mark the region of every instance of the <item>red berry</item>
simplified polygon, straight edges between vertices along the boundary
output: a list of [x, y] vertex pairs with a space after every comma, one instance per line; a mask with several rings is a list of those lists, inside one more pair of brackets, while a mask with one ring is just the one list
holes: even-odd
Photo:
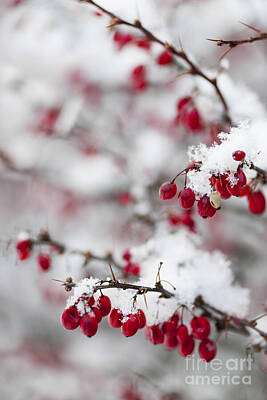
[[211, 205], [209, 197], [206, 195], [205, 195], [199, 199], [197, 206], [197, 210], [199, 215], [204, 218], [212, 217], [216, 213], [216, 209]]
[[188, 96], [189, 97], [185, 97], [181, 99], [177, 102], [177, 108], [178, 112], [182, 110], [185, 106], [187, 106], [192, 103], [192, 98]]
[[146, 329], [146, 334], [149, 340], [154, 344], [160, 344], [164, 342], [164, 335], [159, 325], [154, 325], [150, 326], [147, 326]]
[[195, 232], [195, 223], [193, 219], [189, 213], [187, 212], [185, 213], [181, 216], [181, 223], [186, 226], [187, 226], [187, 227], [191, 232]]
[[128, 317], [127, 321], [123, 323], [121, 327], [121, 331], [124, 336], [129, 337], [134, 336], [137, 331], [139, 327], [139, 320], [137, 314], [130, 314]]
[[94, 314], [98, 324], [99, 323], [100, 323], [102, 319], [102, 314], [99, 308], [97, 307], [92, 307], [92, 310]]
[[50, 109], [43, 111], [45, 112], [41, 115], [39, 120], [37, 124], [37, 129], [40, 131], [44, 132], [49, 135], [54, 132], [55, 125], [60, 113], [60, 109], [58, 108], [50, 108]]
[[187, 340], [178, 344], [178, 350], [179, 352], [182, 357], [186, 357], [194, 352], [195, 343], [192, 335], [190, 335]]
[[171, 226], [177, 226], [181, 224], [181, 218], [179, 216], [172, 213], [169, 213], [168, 216], [168, 221]]
[[124, 272], [128, 275], [132, 275], [137, 276], [140, 274], [140, 266], [137, 264], [133, 264], [130, 262], [123, 267]]
[[237, 151], [233, 152], [232, 156], [235, 161], [243, 161], [245, 159], [246, 153], [243, 151]]
[[197, 131], [202, 129], [203, 127], [200, 115], [197, 109], [195, 108], [194, 107], [191, 111], [185, 114], [183, 120], [185, 125], [189, 130], [193, 131]]
[[121, 206], [127, 206], [133, 202], [133, 198], [131, 194], [132, 193], [127, 192], [123, 192], [119, 194], [118, 201]]
[[132, 70], [131, 74], [132, 88], [135, 90], [139, 91], [144, 90], [147, 86], [148, 84], [146, 78], [146, 67], [142, 65], [139, 65]]
[[249, 208], [250, 212], [256, 214], [261, 214], [265, 211], [266, 205], [265, 197], [261, 190], [259, 190], [248, 194], [247, 196]]
[[250, 187], [247, 185], [243, 187], [240, 189], [240, 197], [248, 196], [250, 192]]
[[176, 331], [179, 317], [178, 318], [178, 314], [174, 314], [170, 320], [164, 322], [162, 326], [162, 330], [165, 335], [170, 336], [174, 336], [176, 335]]
[[166, 335], [164, 337], [164, 347], [168, 349], [172, 349], [176, 347], [178, 343], [175, 334], [174, 336]]
[[211, 340], [207, 338], [200, 342], [198, 351], [199, 353], [200, 358], [208, 362], [215, 358], [216, 352], [216, 347], [215, 343]]
[[45, 271], [49, 269], [51, 265], [51, 260], [49, 255], [45, 254], [39, 254], [37, 258], [37, 260], [40, 270]]
[[140, 48], [144, 49], [145, 50], [150, 50], [152, 42], [148, 40], [138, 40], [137, 42], [136, 40], [136, 45]]
[[95, 299], [92, 295], [88, 300], [88, 305], [92, 307], [95, 303]]
[[89, 337], [91, 337], [95, 335], [97, 331], [98, 327], [98, 323], [96, 318], [95, 315], [92, 315], [88, 313], [87, 313], [83, 315], [80, 320], [80, 327], [83, 334]]
[[176, 182], [172, 182], [169, 181], [165, 182], [160, 186], [159, 192], [159, 195], [162, 200], [168, 200], [172, 198], [176, 195], [177, 191], [177, 187], [175, 183]]
[[231, 193], [229, 192], [227, 187], [228, 185], [221, 179], [216, 179], [215, 184], [215, 188], [220, 194], [222, 199], [227, 199], [231, 197]]
[[70, 306], [70, 307], [64, 310], [61, 316], [61, 321], [62, 325], [65, 329], [72, 330], [76, 329], [79, 326], [80, 322], [80, 316], [76, 307], [74, 306]]
[[111, 309], [111, 302], [108, 296], [103, 295], [101, 296], [100, 296], [97, 302], [97, 306], [100, 310], [102, 314], [103, 317], [107, 316], [110, 313]]
[[239, 197], [240, 196], [242, 187], [238, 184], [231, 186], [231, 184], [228, 184], [227, 187], [228, 192], [229, 190], [230, 195], [232, 195], [236, 197]]
[[183, 343], [187, 341], [189, 336], [188, 331], [188, 329], [186, 325], [179, 325], [176, 331], [176, 336], [179, 343]]
[[108, 320], [111, 327], [116, 328], [120, 328], [122, 324], [121, 320], [123, 319], [123, 315], [121, 311], [118, 309], [113, 309], [109, 315], [109, 320]]
[[129, 250], [127, 250], [129, 249], [125, 250], [122, 256], [122, 258], [126, 261], [130, 261], [131, 257], [131, 254]]
[[167, 65], [171, 63], [173, 58], [172, 54], [167, 50], [166, 50], [162, 52], [157, 59], [157, 64], [160, 65]]
[[133, 41], [133, 36], [131, 34], [127, 34], [117, 31], [116, 31], [113, 37], [113, 39], [117, 44], [119, 49], [121, 49], [127, 44], [128, 44]]
[[201, 316], [197, 317], [195, 317], [192, 319], [190, 324], [192, 329], [192, 333], [194, 337], [201, 340], [207, 338], [210, 332], [210, 326], [209, 322], [205, 317]]
[[178, 196], [179, 202], [181, 207], [185, 209], [189, 209], [193, 207], [195, 200], [195, 195], [192, 189], [190, 188], [185, 188], [180, 191]]
[[145, 327], [146, 322], [146, 318], [144, 312], [140, 309], [137, 310], [137, 315], [139, 323], [139, 329], [141, 329]]
[[16, 243], [16, 248], [18, 256], [21, 261], [26, 259], [29, 258], [31, 250], [31, 246], [32, 244], [30, 240], [28, 239], [24, 240], [22, 240]]
[[247, 182], [247, 179], [245, 173], [244, 174], [243, 169], [239, 168], [235, 174], [234, 177], [238, 180], [238, 184], [241, 186], [245, 186]]

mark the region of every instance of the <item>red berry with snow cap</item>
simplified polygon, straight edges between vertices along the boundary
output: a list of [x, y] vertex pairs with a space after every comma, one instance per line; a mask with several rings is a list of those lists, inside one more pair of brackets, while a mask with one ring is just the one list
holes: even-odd
[[139, 325], [139, 329], [143, 329], [145, 327], [146, 323], [146, 318], [144, 312], [140, 309], [137, 310], [137, 314]]
[[176, 331], [176, 336], [179, 343], [183, 343], [187, 341], [189, 337], [188, 329], [187, 326], [182, 324], [183, 325], [178, 326], [177, 330]]
[[175, 183], [176, 182], [172, 182], [168, 181], [170, 182], [166, 182], [161, 185], [159, 191], [159, 195], [162, 200], [167, 200], [171, 199], [176, 195], [177, 191], [177, 187]]
[[130, 337], [136, 334], [136, 333], [139, 328], [139, 320], [137, 314], [131, 314], [127, 317], [129, 318], [122, 324], [121, 329], [122, 334], [127, 337]]
[[227, 183], [222, 179], [216, 179], [215, 184], [215, 188], [220, 194], [222, 199], [227, 199], [231, 197], [231, 193], [229, 192]]

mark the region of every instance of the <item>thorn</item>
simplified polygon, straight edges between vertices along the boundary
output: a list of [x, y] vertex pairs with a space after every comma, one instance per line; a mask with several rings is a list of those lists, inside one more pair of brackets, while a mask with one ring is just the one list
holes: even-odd
[[235, 46], [229, 46], [227, 50], [221, 55], [223, 56], [220, 56], [219, 61], [220, 62], [229, 52], [230, 54], [230, 52], [233, 48]]
[[111, 273], [113, 282], [117, 282], [117, 280], [113, 271], [111, 264], [109, 262], [109, 266]]
[[261, 35], [264, 33], [260, 30], [256, 28], [251, 25], [249, 25], [241, 21], [238, 22], [245, 26], [254, 31], [260, 34]]

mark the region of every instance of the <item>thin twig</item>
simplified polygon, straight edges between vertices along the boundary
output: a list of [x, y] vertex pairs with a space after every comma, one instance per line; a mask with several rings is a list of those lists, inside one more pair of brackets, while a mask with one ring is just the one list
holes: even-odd
[[173, 46], [155, 36], [151, 31], [144, 27], [140, 20], [136, 20], [132, 23], [120, 17], [96, 3], [95, 1], [91, 0], [80, 0], [80, 2], [88, 3], [94, 6], [107, 15], [111, 17], [111, 22], [109, 27], [112, 28], [118, 25], [124, 25], [138, 30], [149, 40], [153, 42], [157, 43], [166, 49], [170, 52], [176, 57], [180, 58], [189, 66], [188, 73], [201, 77], [214, 87], [214, 89], [218, 96], [223, 106], [224, 110], [224, 116], [227, 121], [231, 123], [228, 106], [226, 101], [217, 83], [217, 78], [211, 78], [198, 67], [188, 56], [183, 49], [179, 50]]

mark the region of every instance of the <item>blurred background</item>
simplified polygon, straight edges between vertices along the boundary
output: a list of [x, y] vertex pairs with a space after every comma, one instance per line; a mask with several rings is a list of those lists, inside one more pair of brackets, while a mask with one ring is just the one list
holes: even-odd
[[[179, 60], [165, 65], [158, 61], [162, 48], [145, 40], [138, 32], [122, 26], [107, 28], [111, 20], [90, 5], [71, 0], [2, 0], [0, 6], [0, 236], [1, 240], [0, 319], [1, 323], [0, 358], [0, 400], [68, 400], [113, 399], [135, 400], [150, 399], [247, 399], [262, 400], [267, 398], [266, 383], [267, 358], [262, 354], [256, 354], [252, 372], [252, 385], [189, 386], [185, 383], [186, 363], [177, 354], [147, 343], [141, 331], [130, 340], [104, 324], [93, 340], [63, 329], [59, 320], [68, 295], [52, 278], [63, 279], [70, 274], [75, 280], [92, 274], [103, 278], [109, 274], [107, 262], [93, 261], [83, 267], [83, 258], [68, 251], [62, 255], [52, 254], [52, 265], [48, 272], [39, 271], [36, 260], [38, 253], [52, 251], [45, 246], [36, 246], [31, 258], [22, 262], [17, 259], [15, 244], [23, 231], [33, 238], [43, 229], [47, 229], [52, 238], [66, 244], [68, 249], [90, 250], [101, 257], [111, 250], [120, 264], [125, 249], [145, 243], [153, 234], [154, 223], [164, 223], [170, 230], [193, 229], [201, 236], [204, 250], [221, 250], [230, 259], [237, 283], [251, 289], [251, 316], [266, 311], [266, 287], [267, 228], [265, 215], [258, 217], [249, 213], [244, 199], [232, 199], [224, 203], [222, 211], [209, 221], [203, 220], [193, 214], [191, 224], [179, 222], [183, 214], [175, 201], [162, 204], [158, 197], [158, 186], [188, 165], [187, 147], [199, 143], [212, 144], [220, 130], [228, 131], [229, 127], [222, 118], [222, 108], [212, 88], [200, 78], [191, 75], [179, 76], [186, 68]], [[212, 76], [219, 74], [221, 87], [230, 106], [233, 123], [265, 115], [267, 98], [266, 83], [267, 41], [241, 46], [233, 50], [222, 62], [217, 61], [224, 50], [205, 38], [226, 39], [247, 38], [251, 33], [239, 20], [267, 31], [267, 0], [100, 0], [99, 4], [130, 21], [138, 19], [160, 38], [183, 48], [198, 65]], [[177, 121], [177, 100], [191, 95], [202, 119], [202, 130], [193, 130]], [[247, 340], [230, 334], [227, 340], [220, 338], [220, 358], [245, 358]], [[136, 80], [136, 68], [142, 66], [141, 81]]]

